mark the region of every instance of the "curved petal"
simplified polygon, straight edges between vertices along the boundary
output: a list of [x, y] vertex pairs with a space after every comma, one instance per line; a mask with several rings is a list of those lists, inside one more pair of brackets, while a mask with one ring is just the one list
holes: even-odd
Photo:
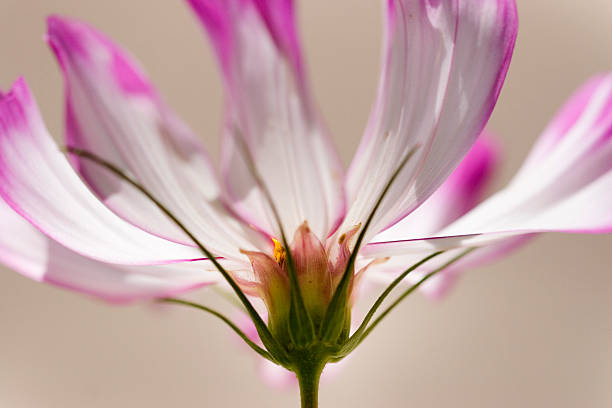
[[[578, 121], [583, 120], [583, 115], [590, 115], [586, 110], [590, 107], [590, 102], [597, 92], [601, 92], [601, 87], [605, 81], [605, 75], [597, 75], [589, 80], [575, 92], [573, 96], [565, 103], [544, 131], [533, 147], [523, 165], [515, 178], [527, 171], [533, 166], [537, 166], [540, 160], [547, 160], [547, 156], [556, 148], [558, 144], [572, 129], [576, 125]], [[598, 112], [605, 115], [605, 109]], [[526, 174], [527, 177], [531, 176]]]
[[384, 186], [408, 152], [417, 147], [416, 154], [402, 171], [387, 195], [372, 225], [370, 237], [400, 220], [416, 208], [441, 185], [468, 151], [487, 122], [497, 99], [508, 68], [517, 33], [517, 16], [515, 0], [388, 0], [387, 5], [387, 22], [384, 60], [377, 98], [364, 136], [350, 168], [346, 183], [349, 202], [353, 202], [340, 233], [366, 219]]
[[457, 168], [439, 189], [418, 208], [395, 225], [375, 236], [374, 241], [392, 241], [415, 237], [432, 236], [473, 208], [476, 204], [482, 200], [485, 190], [489, 184], [499, 163], [497, 142], [486, 132], [483, 133]]
[[[473, 208], [481, 199], [499, 164], [499, 147], [491, 135], [486, 130], [479, 138], [470, 151], [444, 184], [417, 209], [392, 227], [375, 236], [374, 241], [380, 242], [401, 240], [410, 237], [420, 237], [434, 235], [446, 226]], [[474, 267], [498, 257], [509, 251], [512, 247], [504, 242], [473, 253], [453, 265], [424, 284], [420, 289], [426, 294], [432, 297], [440, 297], [448, 291], [463, 270]], [[400, 274], [423, 258], [423, 254], [397, 255], [383, 262], [378, 262], [368, 268], [364, 278], [374, 282], [389, 284]], [[403, 283], [410, 285], [416, 283], [427, 273], [442, 265], [461, 251], [454, 251], [444, 256], [435, 258], [419, 269], [407, 276]], [[366, 257], [360, 264], [367, 265], [373, 260]]]
[[[447, 227], [434, 237], [391, 242], [373, 242], [362, 252], [369, 257], [380, 257], [410, 253], [420, 253], [440, 249], [483, 246], [505, 240], [511, 237], [538, 232], [557, 231], [580, 233], [612, 233], [612, 137], [612, 74], [597, 77], [590, 81], [569, 101], [567, 106], [572, 106], [571, 112], [580, 111], [578, 115], [567, 117], [568, 110], [563, 108], [534, 150], [537, 160], [529, 159], [508, 186]], [[564, 129], [553, 137], [550, 132]], [[561, 128], [558, 123], [566, 123]], [[542, 146], [546, 146], [544, 155]]]
[[209, 261], [199, 261], [180, 263], [170, 265], [140, 266], [111, 265], [84, 257], [60, 245], [37, 230], [0, 199], [0, 222], [2, 226], [0, 237], [0, 263], [34, 280], [45, 282], [100, 298], [107, 301], [120, 303], [137, 300], [172, 296], [185, 291], [217, 282], [220, 275]]
[[233, 209], [249, 223], [278, 238], [279, 231], [269, 206], [255, 180], [244, 155], [249, 154], [278, 208], [282, 222], [290, 237], [305, 220], [319, 239], [325, 239], [338, 224], [344, 213], [344, 194], [342, 186], [342, 167], [318, 114], [312, 105], [306, 84], [294, 19], [293, 0], [188, 0], [190, 4], [207, 30], [219, 57], [226, 87], [227, 110], [225, 136], [222, 144], [221, 163], [223, 181], [226, 197]]
[[[128, 55], [100, 33], [82, 22], [57, 17], [49, 17], [47, 38], [63, 69], [66, 91], [67, 127], [66, 144], [90, 151], [128, 172], [188, 226], [192, 232], [214, 252], [220, 256], [239, 257], [239, 249], [256, 249], [254, 245], [244, 238], [246, 231], [227, 213], [219, 202], [219, 189], [214, 169], [196, 137], [165, 105], [144, 73]], [[72, 158], [84, 179], [111, 209], [128, 221], [156, 235], [189, 245], [191, 241], [152, 203], [141, 193], [97, 164], [76, 157]]]
[[0, 94], [0, 195], [10, 206], [44, 233], [72, 250], [92, 258], [112, 263], [125, 264], [156, 264], [201, 258], [201, 253], [195, 248], [172, 242], [152, 235], [119, 218], [94, 196], [83, 183], [55, 144], [45, 127], [35, 102], [24, 80], [19, 79], [8, 94]]

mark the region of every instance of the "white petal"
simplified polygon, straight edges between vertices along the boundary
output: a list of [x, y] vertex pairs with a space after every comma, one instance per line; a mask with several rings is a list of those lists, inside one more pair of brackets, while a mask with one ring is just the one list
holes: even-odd
[[45, 127], [35, 102], [25, 82], [19, 79], [8, 94], [0, 96], [0, 196], [14, 209], [44, 233], [72, 250], [92, 258], [112, 263], [129, 264], [157, 264], [202, 258], [202, 254], [195, 248], [172, 242], [152, 235], [119, 218], [94, 196], [83, 183], [55, 144]]
[[[179, 218], [210, 249], [220, 256], [240, 257], [239, 249], [253, 249], [257, 247], [244, 238], [248, 231], [230, 216], [219, 202], [219, 189], [215, 171], [196, 137], [165, 105], [144, 73], [126, 53], [97, 31], [81, 22], [51, 16], [48, 20], [48, 39], [63, 69], [67, 93], [67, 145], [92, 152], [128, 172]], [[190, 239], [141, 193], [100, 166], [87, 160], [74, 157], [81, 174], [109, 207], [126, 220], [156, 235], [190, 245]]]
[[282, 222], [290, 237], [305, 220], [320, 239], [326, 238], [337, 225], [344, 213], [343, 172], [341, 164], [312, 103], [307, 87], [295, 25], [292, 1], [190, 0], [192, 6], [206, 28], [217, 51], [225, 80], [227, 104], [226, 132], [222, 147], [221, 165], [227, 197], [234, 210], [248, 222], [276, 237], [280, 234], [267, 202], [244, 161], [244, 144], [253, 158], [258, 171], [278, 208]]
[[392, 241], [406, 239], [410, 237], [421, 237], [434, 235], [471, 209], [482, 200], [483, 195], [498, 165], [497, 148], [494, 139], [485, 132], [479, 138], [470, 151], [443, 185], [418, 208], [396, 224], [375, 236], [374, 241]]
[[[432, 250], [462, 247], [471, 247], [488, 245], [510, 237], [538, 232], [555, 231], [582, 233], [612, 233], [612, 74], [590, 80], [568, 103], [551, 124], [520, 171], [507, 187], [432, 237], [417, 238], [390, 242], [381, 242], [376, 240], [363, 250], [364, 255], [377, 257], [413, 253], [425, 253]], [[553, 136], [550, 132], [558, 132]]]
[[[140, 266], [111, 265], [84, 257], [60, 245], [37, 230], [7, 205], [4, 201], [0, 199], [0, 219], [3, 229], [0, 235], [0, 262], [22, 274], [37, 281], [42, 281], [114, 302], [124, 302], [151, 298], [172, 296], [184, 291], [217, 282], [221, 276], [209, 261], [199, 261], [179, 263], [170, 265]], [[219, 260], [227, 268], [235, 267], [232, 263]]]
[[349, 171], [347, 187], [350, 202], [354, 200], [340, 233], [366, 219], [383, 188], [407, 153], [418, 146], [416, 153], [399, 175], [378, 212], [371, 230], [370, 236], [395, 223], [414, 210], [441, 185], [468, 151], [486, 124], [497, 99], [508, 68], [516, 36], [517, 18], [514, 0], [455, 0], [426, 1], [394, 0], [388, 2], [384, 64], [379, 86], [378, 96], [368, 127]]

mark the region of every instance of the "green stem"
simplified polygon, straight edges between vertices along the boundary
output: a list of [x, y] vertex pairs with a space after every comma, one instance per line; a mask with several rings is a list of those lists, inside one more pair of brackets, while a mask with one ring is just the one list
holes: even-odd
[[298, 381], [300, 390], [301, 402], [301, 408], [318, 408], [318, 401], [319, 383], [324, 365], [317, 363], [311, 364], [305, 363], [307, 364], [302, 364], [298, 370], [296, 370], [296, 374]]

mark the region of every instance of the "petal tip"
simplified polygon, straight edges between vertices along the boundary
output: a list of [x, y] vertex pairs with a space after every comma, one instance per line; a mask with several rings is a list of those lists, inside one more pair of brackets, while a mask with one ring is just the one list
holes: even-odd
[[62, 49], [64, 48], [77, 49], [84, 52], [85, 50], [79, 38], [78, 34], [83, 28], [84, 24], [72, 19], [67, 18], [56, 15], [49, 15], [46, 19], [47, 28], [46, 37], [47, 42], [54, 46]]
[[0, 134], [5, 135], [11, 129], [18, 128], [22, 128], [28, 124], [29, 110], [34, 101], [33, 96], [24, 77], [18, 77], [7, 92], [0, 91]]
[[47, 18], [47, 32], [46, 39], [62, 68], [72, 64], [79, 70], [85, 70], [89, 72], [94, 68], [98, 74], [109, 73], [113, 82], [117, 84], [121, 90], [127, 94], [133, 94], [155, 96], [155, 91], [140, 65], [126, 52], [100, 31], [84, 22], [52, 15]]

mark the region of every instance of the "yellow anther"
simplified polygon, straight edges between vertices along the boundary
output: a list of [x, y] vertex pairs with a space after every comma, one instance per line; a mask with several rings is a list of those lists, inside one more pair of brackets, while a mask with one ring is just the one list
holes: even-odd
[[278, 240], [272, 238], [274, 245], [274, 249], [273, 254], [276, 261], [280, 264], [285, 261], [286, 254], [285, 249]]

